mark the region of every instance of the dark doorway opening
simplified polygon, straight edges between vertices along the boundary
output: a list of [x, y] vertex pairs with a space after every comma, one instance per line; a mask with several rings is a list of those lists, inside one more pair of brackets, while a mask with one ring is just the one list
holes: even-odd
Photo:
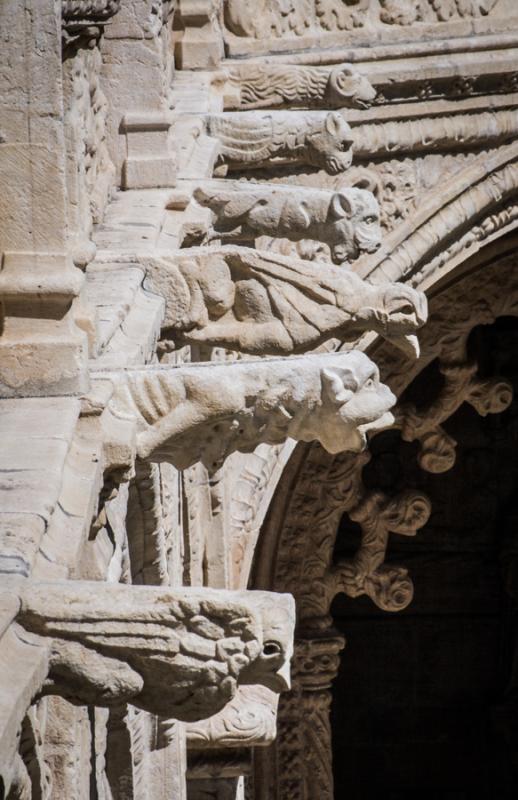
[[[458, 442], [456, 463], [449, 472], [433, 475], [418, 469], [415, 445], [403, 443], [395, 430], [379, 435], [372, 444], [373, 458], [363, 474], [366, 484], [390, 493], [410, 486], [426, 491], [432, 503], [432, 517], [416, 538], [391, 536], [390, 559], [407, 567], [415, 584], [415, 597], [408, 609], [395, 615], [378, 610], [367, 597], [352, 600], [340, 594], [331, 608], [336, 627], [348, 640], [333, 688], [332, 719], [335, 797], [350, 800], [466, 800], [515, 798], [518, 790], [518, 604], [518, 401], [501, 415], [481, 417], [465, 403], [443, 426]], [[470, 340], [484, 376], [498, 374], [512, 381], [518, 397], [518, 321], [504, 317], [492, 326], [475, 329]], [[358, 542], [358, 532], [347, 517], [343, 518], [337, 538], [336, 557], [351, 557]], [[436, 366], [432, 365], [415, 381], [414, 402], [438, 386]]]

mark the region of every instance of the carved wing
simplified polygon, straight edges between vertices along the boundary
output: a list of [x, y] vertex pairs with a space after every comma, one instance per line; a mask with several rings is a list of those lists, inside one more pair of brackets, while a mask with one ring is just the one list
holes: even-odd
[[294, 342], [295, 350], [319, 343], [321, 337], [329, 336], [352, 318], [362, 286], [362, 280], [356, 275], [334, 267], [243, 248], [222, 248], [225, 252], [225, 258], [235, 279], [254, 278], [265, 286], [275, 314], [280, 318]]
[[120, 585], [100, 586], [93, 582], [72, 582], [60, 584], [29, 583], [22, 596], [22, 607], [18, 619], [25, 628], [40, 635], [72, 640], [102, 651], [105, 655], [115, 656], [124, 648], [129, 661], [132, 654], [146, 653], [169, 658], [176, 653], [186, 651], [206, 656], [216, 650], [210, 643], [219, 643], [238, 637], [246, 643], [256, 642], [255, 651], [259, 651], [257, 618], [251, 610], [234, 602], [230, 603], [214, 595], [204, 598], [192, 593], [137, 586], [128, 587]]
[[272, 121], [270, 115], [260, 114], [254, 115], [253, 119], [249, 117], [244, 118], [238, 113], [227, 113], [223, 115], [211, 115], [208, 119], [208, 133], [219, 140], [221, 145], [221, 154], [224, 159], [240, 163], [257, 163], [269, 158], [272, 154], [273, 138], [273, 130]]
[[75, 702], [91, 702], [94, 696], [98, 704], [128, 700], [151, 712], [190, 721], [217, 713], [235, 694], [240, 673], [260, 658], [263, 644], [260, 616], [231, 593], [182, 590], [176, 592], [165, 588], [113, 585], [71, 581], [52, 584], [28, 582], [21, 596], [21, 609], [16, 619], [26, 630], [52, 640], [54, 680], [59, 693]]

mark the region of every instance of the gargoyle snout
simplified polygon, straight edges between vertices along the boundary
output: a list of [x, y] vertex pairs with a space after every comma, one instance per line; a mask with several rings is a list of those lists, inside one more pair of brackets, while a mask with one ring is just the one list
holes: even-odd
[[290, 664], [287, 660], [280, 669], [274, 674], [265, 677], [262, 682], [268, 688], [275, 693], [279, 693], [291, 690], [291, 681]]

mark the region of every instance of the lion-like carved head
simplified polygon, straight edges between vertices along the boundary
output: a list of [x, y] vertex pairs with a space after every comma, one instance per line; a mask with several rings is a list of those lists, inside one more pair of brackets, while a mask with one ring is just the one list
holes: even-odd
[[377, 200], [371, 192], [364, 189], [352, 188], [344, 188], [333, 195], [330, 208], [330, 214], [333, 221], [331, 248], [331, 255], [334, 263], [338, 264], [358, 258], [361, 253], [374, 253], [381, 245], [382, 233], [380, 225], [380, 210]]
[[321, 368], [321, 404], [314, 410], [312, 419], [308, 421], [312, 435], [305, 440], [316, 438], [329, 453], [337, 453], [345, 451], [361, 452], [366, 446], [368, 433], [388, 428], [395, 422], [390, 410], [396, 402], [396, 398], [387, 386], [381, 383], [378, 368], [366, 355], [359, 351], [353, 351], [329, 360], [328, 365]]
[[370, 106], [376, 96], [376, 91], [368, 80], [363, 76], [350, 64], [343, 64], [335, 67], [330, 73], [327, 88], [327, 96], [331, 102], [352, 108], [366, 108]]
[[351, 128], [339, 112], [329, 112], [324, 118], [323, 123], [319, 123], [317, 130], [309, 134], [307, 138], [308, 150], [308, 159], [312, 165], [325, 169], [329, 174], [337, 174], [345, 170], [351, 165], [353, 138]]

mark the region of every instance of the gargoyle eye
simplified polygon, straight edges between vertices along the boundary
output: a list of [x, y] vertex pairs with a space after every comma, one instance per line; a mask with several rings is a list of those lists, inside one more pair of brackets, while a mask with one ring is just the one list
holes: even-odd
[[263, 654], [267, 656], [279, 655], [283, 653], [280, 646], [277, 642], [270, 642], [265, 643], [263, 647]]
[[342, 151], [346, 151], [350, 149], [350, 142], [347, 140], [346, 140], [341, 143], [341, 147]]
[[415, 311], [413, 307], [410, 303], [407, 303], [402, 305], [396, 310], [400, 313], [407, 314], [411, 314]]
[[373, 389], [375, 385], [375, 382], [373, 378], [369, 378], [364, 384], [363, 388], [368, 389]]

